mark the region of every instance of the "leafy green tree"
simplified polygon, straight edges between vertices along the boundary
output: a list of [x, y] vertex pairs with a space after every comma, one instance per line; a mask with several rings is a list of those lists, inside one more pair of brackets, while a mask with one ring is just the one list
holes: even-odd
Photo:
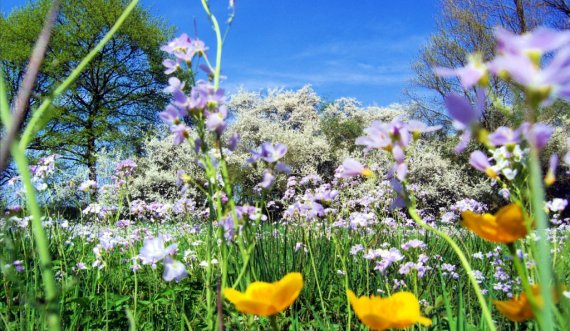
[[[140, 6], [130, 16], [127, 21], [80, 76], [69, 91], [54, 101], [54, 115], [29, 148], [36, 150], [46, 150], [55, 151], [73, 163], [88, 166], [90, 179], [96, 179], [97, 153], [103, 148], [123, 148], [135, 153], [144, 139], [151, 134], [157, 122], [157, 112], [164, 107], [167, 98], [161, 91], [166, 80], [161, 64], [163, 55], [159, 48], [167, 39], [172, 30]], [[32, 110], [39, 100], [50, 93], [51, 89], [74, 68], [108, 31], [128, 3], [122, 0], [64, 0], [30, 105]], [[51, 1], [41, 0], [16, 9], [0, 21], [0, 35], [2, 39], [0, 59], [8, 81], [10, 97], [15, 94], [22, 78], [33, 44], [41, 29], [44, 18]]]

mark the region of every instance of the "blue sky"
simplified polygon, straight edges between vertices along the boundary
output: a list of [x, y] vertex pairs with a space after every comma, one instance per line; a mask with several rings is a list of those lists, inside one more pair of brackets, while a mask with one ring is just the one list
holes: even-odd
[[[438, 13], [438, 0], [361, 0], [357, 1], [341, 0], [237, 0], [236, 16], [224, 48], [222, 69], [228, 78], [222, 85], [230, 92], [242, 86], [247, 89], [257, 90], [278, 87], [295, 89], [309, 83], [325, 99], [332, 100], [342, 96], [353, 97], [367, 105], [387, 105], [394, 102], [406, 102], [402, 92], [412, 76], [411, 64], [434, 29], [434, 19]], [[141, 0], [141, 4], [155, 14], [162, 17], [168, 24], [175, 26], [177, 33], [186, 32], [190, 35], [195, 35], [194, 21], [197, 23], [198, 35], [214, 48], [213, 34], [199, 0]], [[227, 0], [212, 0], [214, 11], [222, 22], [227, 16]], [[21, 0], [0, 0], [0, 10], [6, 12], [26, 2]]]

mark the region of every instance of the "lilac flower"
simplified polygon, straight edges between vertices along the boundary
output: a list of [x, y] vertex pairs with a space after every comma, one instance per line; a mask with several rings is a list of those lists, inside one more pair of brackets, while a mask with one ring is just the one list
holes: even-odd
[[176, 125], [180, 124], [181, 120], [182, 117], [186, 115], [186, 113], [181, 111], [173, 105], [169, 104], [164, 111], [159, 113], [159, 116], [161, 120], [167, 123]]
[[497, 43], [497, 50], [502, 53], [507, 53], [517, 55], [529, 55], [533, 56], [537, 52], [539, 56], [543, 53], [549, 52], [560, 48], [570, 43], [570, 32], [566, 31], [558, 31], [543, 27], [540, 27], [531, 32], [520, 35], [515, 34], [501, 27], [497, 27], [494, 32]]
[[413, 262], [407, 262], [401, 266], [398, 272], [400, 273], [398, 274], [406, 275], [410, 273], [411, 271], [416, 269], [416, 264]]
[[265, 189], [267, 189], [271, 187], [275, 180], [275, 176], [272, 174], [270, 170], [266, 169], [265, 169], [263, 174], [263, 178], [262, 182], [258, 184], [261, 187]]
[[373, 214], [368, 214], [357, 212], [353, 212], [349, 217], [349, 228], [353, 230], [355, 230], [359, 228], [364, 228], [372, 224], [376, 223], [376, 220]]
[[406, 251], [412, 248], [416, 248], [423, 249], [427, 248], [427, 245], [423, 242], [419, 240], [415, 239], [413, 240], [411, 240], [401, 245], [401, 248]]
[[432, 126], [428, 126], [428, 125], [422, 122], [414, 120], [410, 120], [407, 125], [408, 130], [411, 132], [414, 140], [418, 140], [421, 134], [422, 133], [426, 133], [436, 131], [441, 129], [443, 127], [440, 125]]
[[278, 161], [275, 167], [275, 169], [278, 173], [282, 173], [287, 174], [291, 173], [291, 168], [287, 165], [285, 163]]
[[322, 190], [318, 192], [313, 196], [313, 200], [322, 202], [323, 203], [328, 205], [329, 204], [335, 199], [339, 196], [339, 191], [335, 190]]
[[478, 122], [482, 115], [485, 104], [485, 96], [482, 89], [477, 89], [477, 100], [475, 106], [472, 106], [468, 100], [463, 96], [454, 93], [450, 93], [445, 96], [445, 102], [447, 110], [453, 119], [459, 124], [457, 128], [459, 129], [463, 129], [467, 128], [473, 124]]
[[171, 54], [175, 54], [177, 52], [182, 52], [190, 47], [191, 47], [192, 41], [190, 37], [185, 33], [183, 33], [183, 34], [176, 38], [170, 41], [167, 45], [160, 47], [161, 50]]
[[521, 127], [521, 129], [526, 139], [531, 145], [540, 150], [544, 148], [547, 144], [554, 131], [551, 127], [546, 124], [542, 123], [538, 123], [532, 124], [528, 123], [524, 123]]
[[469, 89], [479, 83], [483, 83], [486, 81], [488, 73], [486, 65], [484, 64], [480, 55], [472, 55], [468, 57], [468, 63], [463, 67], [453, 69], [440, 67], [434, 68], [434, 73], [441, 77], [448, 77], [457, 76], [461, 84], [465, 89]]
[[454, 149], [455, 153], [460, 153], [464, 151], [467, 147], [471, 139], [472, 134], [471, 129], [466, 129], [460, 136], [459, 142], [458, 143]]
[[445, 96], [445, 103], [449, 113], [454, 120], [453, 124], [458, 131], [463, 131], [458, 144], [455, 149], [457, 153], [461, 152], [467, 147], [472, 135], [472, 128], [479, 120], [482, 115], [485, 105], [486, 96], [482, 89], [477, 89], [476, 94], [476, 102], [473, 107], [466, 98], [457, 94], [451, 93]]
[[201, 113], [203, 111], [207, 108], [211, 111], [213, 111], [220, 107], [224, 104], [224, 89], [216, 89], [208, 82], [200, 80], [196, 84], [192, 89], [188, 98], [181, 90], [176, 90], [173, 92], [174, 102], [175, 105], [193, 114]]
[[[402, 163], [396, 163], [390, 170], [388, 174], [388, 178], [390, 179], [394, 177], [399, 181], [402, 182], [404, 181], [408, 172], [408, 168], [406, 163], [400, 162]], [[399, 191], [399, 193], [404, 193], [401, 191]], [[394, 186], [392, 187], [396, 190]]]
[[507, 127], [502, 126], [498, 128], [493, 133], [488, 136], [490, 142], [495, 146], [512, 145], [520, 143], [520, 130], [513, 130]]
[[227, 109], [225, 106], [221, 106], [217, 112], [211, 112], [207, 111], [205, 112], [206, 120], [206, 126], [208, 130], [213, 131], [220, 135], [222, 134], [226, 127], [225, 119], [227, 116]]
[[171, 126], [170, 131], [175, 134], [174, 135], [174, 139], [173, 143], [176, 145], [180, 144], [185, 140], [189, 138], [190, 134], [190, 129], [183, 123], [175, 125]]
[[115, 175], [120, 178], [125, 178], [131, 176], [134, 171], [137, 167], [137, 165], [133, 160], [127, 159], [118, 163], [115, 167], [115, 171], [116, 171]]
[[446, 263], [445, 263], [441, 265], [441, 269], [442, 273], [443, 276], [447, 276], [453, 279], [457, 279], [459, 278], [459, 274], [456, 272], [455, 271], [456, 267], [453, 265]]
[[190, 63], [195, 55], [199, 56], [205, 53], [208, 48], [205, 45], [201, 40], [196, 39], [192, 40], [187, 34], [183, 34], [177, 38], [176, 38], [171, 41], [166, 45], [161, 47], [161, 51], [162, 50], [176, 56], [178, 60]]
[[173, 254], [177, 248], [177, 244], [173, 244], [165, 248], [164, 246], [165, 242], [165, 238], [163, 235], [159, 235], [158, 237], [144, 240], [143, 247], [140, 249], [139, 254], [141, 261], [144, 265], [153, 264], [163, 259], [167, 256]]
[[169, 84], [163, 91], [166, 93], [173, 93], [176, 91], [182, 91], [185, 85], [185, 83], [180, 81], [179, 79], [175, 77], [171, 77], [170, 79], [169, 77], [168, 84]]
[[122, 219], [118, 221], [117, 220], [116, 226], [119, 228], [125, 228], [130, 226], [131, 225], [131, 221], [127, 219]]
[[538, 97], [541, 102], [548, 104], [556, 97], [559, 96], [565, 99], [570, 99], [570, 77], [567, 73], [570, 68], [570, 47], [566, 47], [555, 54], [553, 59], [542, 69], [536, 66], [534, 62], [526, 56], [508, 55], [499, 56], [492, 61], [489, 65], [490, 70], [497, 75], [506, 73], [512, 80], [528, 89], [533, 97]]
[[95, 181], [91, 180], [86, 180], [79, 185], [78, 189], [83, 192], [94, 192], [97, 188], [97, 184]]
[[218, 225], [222, 227], [224, 231], [224, 238], [225, 238], [227, 242], [231, 242], [235, 236], [236, 225], [234, 221], [233, 217], [229, 216], [225, 218], [224, 218], [218, 222]]
[[[190, 99], [185, 101], [190, 109], [200, 110], [206, 108], [213, 110], [219, 107], [225, 103], [224, 90], [219, 88], [215, 89], [213, 85], [209, 81], [199, 80], [193, 88], [191, 92]], [[179, 99], [178, 102], [184, 102], [184, 98], [181, 96], [174, 96]]]
[[499, 195], [501, 195], [504, 199], [508, 200], [510, 197], [510, 192], [508, 188], [503, 188], [498, 191]]
[[477, 270], [473, 270], [473, 275], [478, 284], [480, 284], [485, 280], [485, 276], [484, 275], [481, 271]]
[[356, 244], [350, 248], [350, 254], [354, 256], [355, 255], [359, 252], [363, 250], [364, 248], [362, 244]]
[[471, 153], [469, 163], [476, 169], [487, 174], [488, 176], [492, 178], [496, 178], [497, 177], [497, 173], [496, 172], [491, 165], [486, 155], [482, 152], [477, 150]]
[[250, 150], [252, 156], [248, 159], [247, 163], [253, 163], [260, 159], [264, 160], [268, 163], [274, 163], [280, 159], [286, 154], [287, 150], [287, 146], [283, 144], [277, 144], [273, 145], [272, 143], [266, 142], [259, 147], [255, 150]]
[[162, 63], [165, 68], [166, 68], [164, 72], [165, 74], [169, 75], [177, 71], [181, 67], [180, 64], [179, 60], [165, 59]]
[[473, 256], [472, 254], [473, 258], [483, 260], [484, 258], [484, 256], [482, 252], [476, 252], [478, 253], [474, 253]]
[[19, 272], [23, 272], [25, 269], [23, 261], [19, 260], [12, 261], [16, 271]]
[[202, 41], [197, 38], [193, 40], [192, 45], [194, 49], [194, 52], [198, 55], [203, 55], [208, 49], [208, 47], [206, 47], [204, 42]]
[[228, 144], [228, 149], [233, 152], [234, 151], [235, 151], [238, 145], [240, 140], [240, 136], [239, 133], [234, 133], [230, 138]]
[[164, 266], [163, 279], [168, 282], [174, 280], [178, 283], [188, 275], [188, 273], [184, 264], [178, 261], [172, 259], [171, 257], [167, 256], [164, 260]]
[[342, 165], [342, 170], [339, 177], [344, 178], [358, 176], [360, 175], [368, 177], [372, 176], [373, 174], [369, 169], [365, 167], [358, 161], [350, 158], [344, 161]]
[[366, 136], [363, 136], [356, 139], [356, 144], [365, 146], [366, 150], [377, 149], [383, 149], [390, 152], [395, 144], [403, 147], [407, 146], [411, 139], [410, 133], [407, 127], [399, 118], [396, 118], [389, 123], [386, 123], [378, 121], [374, 121], [371, 126], [365, 129]]

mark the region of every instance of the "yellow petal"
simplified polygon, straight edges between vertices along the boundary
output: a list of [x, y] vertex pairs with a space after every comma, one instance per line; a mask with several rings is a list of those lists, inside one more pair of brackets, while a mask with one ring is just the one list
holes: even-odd
[[474, 233], [482, 238], [492, 242], [500, 242], [498, 236], [498, 228], [494, 216], [490, 214], [486, 214], [482, 215], [474, 213], [470, 211], [466, 211], [461, 214], [463, 220], [462, 225], [467, 228]]
[[430, 320], [421, 316], [420, 311], [420, 305], [418, 300], [415, 295], [409, 292], [399, 292], [386, 299], [389, 301], [385, 306], [390, 309], [389, 315], [392, 321], [390, 325], [393, 328], [405, 328], [421, 321], [426, 322], [426, 320]]
[[296, 272], [294, 273], [289, 273], [279, 281], [275, 283], [275, 291], [271, 299], [272, 304], [276, 307], [279, 312], [289, 307], [297, 298], [301, 291], [303, 287], [303, 278], [301, 274]]
[[269, 302], [271, 298], [275, 292], [276, 286], [270, 283], [257, 281], [250, 284], [247, 288], [245, 293], [248, 297], [253, 299], [262, 301]]
[[242, 293], [234, 289], [230, 288], [226, 288], [223, 290], [223, 294], [226, 299], [232, 303], [235, 304], [246, 299], [246, 296]]
[[425, 326], [431, 326], [432, 324], [432, 320], [429, 318], [425, 318], [427, 317], [420, 316], [420, 317], [417, 322]]
[[524, 215], [522, 209], [519, 205], [515, 204], [511, 204], [500, 209], [496, 216], [496, 221], [499, 227], [504, 228], [504, 232], [509, 234], [513, 239], [512, 241], [525, 237], [527, 233], [527, 229], [524, 220]]
[[489, 214], [477, 214], [470, 211], [466, 211], [462, 213], [463, 223], [461, 224], [477, 235], [486, 240], [497, 243], [510, 243], [525, 237], [527, 233], [524, 221], [524, 215], [521, 208], [514, 203], [500, 209], [496, 216]]
[[419, 301], [412, 293], [406, 292], [399, 292], [385, 299], [373, 296], [369, 297], [363, 296], [358, 299], [352, 291], [347, 290], [347, 295], [355, 313], [361, 322], [370, 328], [376, 330], [383, 330], [391, 328], [406, 328], [416, 323], [420, 323], [424, 325], [431, 325], [431, 320], [425, 317], [421, 316]]
[[355, 313], [359, 319], [363, 316], [369, 314], [372, 310], [372, 306], [368, 297], [364, 296], [357, 298], [355, 294], [351, 290], [347, 290], [347, 294], [352, 307], [355, 312]]
[[241, 312], [261, 316], [269, 316], [277, 313], [278, 312], [275, 307], [265, 302], [261, 302], [256, 300], [248, 299], [237, 302], [235, 305], [236, 309]]
[[359, 316], [360, 321], [368, 327], [373, 330], [385, 330], [389, 328], [389, 322], [380, 316], [379, 316], [375, 314], [366, 314], [368, 315]]
[[510, 320], [516, 322], [522, 322], [530, 319], [533, 317], [532, 310], [529, 304], [526, 300], [515, 299], [507, 301], [493, 301], [498, 311]]

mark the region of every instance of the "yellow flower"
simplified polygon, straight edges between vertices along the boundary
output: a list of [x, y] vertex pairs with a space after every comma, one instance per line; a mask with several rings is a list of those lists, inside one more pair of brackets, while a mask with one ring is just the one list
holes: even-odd
[[351, 290], [347, 290], [347, 294], [353, 309], [361, 322], [373, 330], [383, 330], [391, 328], [397, 328], [399, 329], [406, 328], [416, 323], [420, 323], [428, 327], [432, 323], [430, 319], [420, 315], [420, 306], [418, 300], [412, 293], [406, 292], [399, 292], [389, 297], [385, 298], [377, 297], [373, 295], [369, 297], [365, 296], [357, 298]]
[[[522, 293], [522, 294], [510, 300], [504, 301], [495, 300], [494, 303], [498, 311], [504, 315], [508, 319], [515, 322], [522, 322], [534, 318], [534, 315], [531, 304], [526, 293]], [[540, 291], [540, 287], [537, 285], [532, 285], [532, 292], [539, 308], [543, 308], [543, 300]], [[556, 304], [559, 300], [558, 291], [553, 290], [553, 299]]]
[[301, 274], [296, 272], [292, 272], [283, 277], [281, 280], [272, 283], [262, 282], [254, 282], [249, 285], [244, 293], [238, 291], [231, 288], [225, 288], [222, 293], [226, 299], [235, 305], [236, 309], [243, 313], [252, 314], [260, 316], [268, 316], [276, 314], [288, 308], [297, 298], [303, 287], [303, 278]]
[[462, 213], [463, 220], [462, 225], [482, 238], [495, 243], [511, 243], [526, 236], [527, 230], [524, 219], [524, 215], [521, 207], [516, 204], [510, 204], [500, 209], [496, 215], [486, 214], [477, 214], [470, 211], [466, 211]]

